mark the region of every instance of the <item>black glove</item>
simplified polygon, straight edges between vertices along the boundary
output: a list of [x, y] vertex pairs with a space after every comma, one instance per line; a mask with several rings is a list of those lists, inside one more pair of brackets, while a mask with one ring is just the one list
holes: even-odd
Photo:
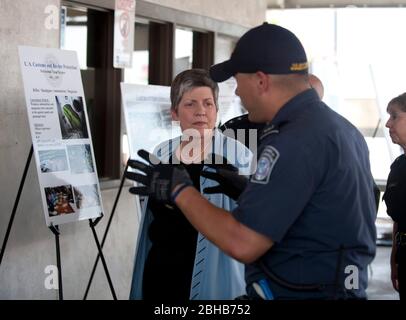
[[201, 176], [215, 181], [219, 183], [219, 186], [209, 187], [204, 189], [203, 192], [207, 194], [223, 193], [234, 200], [237, 200], [247, 185], [248, 183], [248, 179], [246, 176], [238, 174], [238, 169], [232, 165], [228, 163], [227, 159], [223, 157], [221, 161], [215, 160], [211, 162], [214, 163], [206, 166], [216, 169], [216, 172], [212, 172], [202, 171]]
[[178, 191], [189, 185], [193, 185], [189, 175], [183, 165], [179, 164], [175, 165], [163, 163], [156, 157], [145, 150], [142, 149], [138, 151], [138, 155], [150, 164], [146, 164], [137, 160], [129, 160], [128, 164], [130, 167], [138, 170], [145, 174], [145, 175], [132, 172], [126, 172], [126, 177], [144, 185], [141, 187], [133, 187], [129, 189], [130, 193], [141, 195], [147, 195], [152, 197], [161, 202], [173, 202], [179, 193], [173, 194], [174, 190]]

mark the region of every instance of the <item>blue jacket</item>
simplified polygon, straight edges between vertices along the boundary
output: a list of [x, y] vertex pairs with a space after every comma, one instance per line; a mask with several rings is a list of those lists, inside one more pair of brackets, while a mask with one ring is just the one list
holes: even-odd
[[[190, 300], [206, 300], [210, 299], [223, 300], [229, 300], [241, 295], [245, 294], [244, 265], [229, 257], [201, 234], [198, 233], [195, 261], [193, 271], [190, 294]], [[141, 215], [140, 229], [138, 235], [132, 283], [130, 295], [130, 299], [142, 299], [142, 285], [145, 261], [151, 247], [151, 243], [148, 237], [148, 228], [153, 219], [153, 216], [147, 205], [149, 199], [145, 199]], [[213, 147], [212, 152], [226, 157], [231, 163], [235, 163], [238, 166], [241, 173], [248, 174], [250, 167], [252, 156], [251, 152], [243, 145], [237, 141], [226, 136], [215, 129]], [[154, 153], [164, 162], [167, 162], [171, 155], [176, 149], [180, 142], [180, 137], [159, 144]], [[203, 194], [211, 203], [228, 211], [232, 211], [236, 206], [236, 202], [222, 194], [213, 194], [209, 195]], [[200, 178], [201, 190], [218, 184], [214, 181], [202, 177]], [[214, 171], [210, 167], [204, 166], [203, 170], [208, 171]], [[200, 250], [205, 247], [205, 250]]]

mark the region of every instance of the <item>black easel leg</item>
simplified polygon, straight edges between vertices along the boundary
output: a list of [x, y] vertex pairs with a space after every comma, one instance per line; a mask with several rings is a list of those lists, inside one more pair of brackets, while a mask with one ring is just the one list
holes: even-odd
[[57, 263], [58, 273], [58, 286], [59, 300], [63, 300], [63, 293], [62, 274], [61, 259], [60, 252], [59, 235], [59, 233], [60, 235], [58, 226], [55, 226], [51, 225], [50, 228], [52, 232], [53, 232], [55, 236], [56, 252]]
[[31, 160], [33, 153], [33, 146], [31, 145], [30, 151], [28, 156], [23, 174], [18, 191], [14, 205], [12, 213], [5, 236], [2, 247], [0, 255], [0, 267], [2, 262], [2, 261], [5, 250], [8, 240], [11, 229], [16, 212], [19, 201], [23, 188], [27, 174]]
[[[128, 166], [128, 162], [127, 164], [122, 177], [117, 195], [107, 224], [102, 240], [101, 244], [101, 248], [103, 248], [114, 214], [117, 206], [118, 201], [120, 197], [121, 193], [125, 180], [125, 173], [127, 172]], [[93, 278], [100, 258], [100, 255], [98, 254], [95, 261], [86, 289], [85, 294], [83, 300], [86, 300], [88, 295]]]
[[117, 299], [110, 275], [107, 266], [106, 261], [105, 261], [101, 246], [98, 240], [98, 239], [94, 226], [96, 225], [92, 222], [93, 221], [89, 219], [89, 223], [90, 227], [92, 230], [95, 240], [98, 249], [99, 255], [97, 256], [99, 256], [102, 262], [106, 275], [109, 285], [114, 300], [118, 300]]

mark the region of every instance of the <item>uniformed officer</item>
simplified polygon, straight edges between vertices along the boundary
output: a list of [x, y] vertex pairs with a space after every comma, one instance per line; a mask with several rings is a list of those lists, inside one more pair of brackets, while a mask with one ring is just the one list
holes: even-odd
[[[367, 267], [374, 257], [376, 233], [375, 224], [376, 213], [373, 195], [373, 181], [370, 169], [367, 145], [357, 129], [323, 103], [309, 83], [307, 61], [304, 49], [295, 35], [286, 29], [272, 24], [264, 24], [248, 31], [238, 42], [230, 59], [211, 67], [210, 73], [213, 80], [221, 82], [234, 75], [237, 82], [237, 93], [248, 112], [249, 120], [256, 123], [268, 123], [261, 134], [256, 170], [239, 199], [237, 208], [231, 213], [212, 205], [194, 189], [184, 167], [162, 164], [139, 165], [139, 169], [148, 176], [145, 188], [151, 195], [167, 201], [175, 202], [191, 223], [210, 240], [231, 256], [245, 263], [247, 290], [250, 297], [285, 299], [330, 298], [366, 298]], [[145, 159], [149, 158], [145, 151], [140, 151]]]
[[[403, 154], [395, 160], [391, 166], [391, 170], [388, 177], [386, 189], [383, 198], [387, 207], [387, 213], [394, 220], [393, 231], [393, 242], [391, 258], [391, 277], [393, 286], [398, 292], [401, 300], [404, 295], [404, 291], [406, 272], [406, 159], [405, 154]], [[402, 148], [404, 153], [406, 151], [406, 93], [392, 99], [389, 103], [387, 110], [390, 116], [386, 124], [389, 130], [393, 143], [397, 144]]]

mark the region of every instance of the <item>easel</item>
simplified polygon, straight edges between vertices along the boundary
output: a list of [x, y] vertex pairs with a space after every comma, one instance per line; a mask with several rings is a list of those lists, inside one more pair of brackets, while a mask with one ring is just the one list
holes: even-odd
[[[120, 197], [121, 193], [125, 180], [125, 175], [128, 169], [128, 160], [121, 179], [119, 189], [116, 196], [108, 222], [102, 239], [101, 247], [102, 249], [106, 240], [107, 236], [117, 205], [118, 201]], [[95, 261], [90, 277], [88, 282], [83, 300], [86, 300], [87, 298], [94, 275], [100, 258], [104, 259], [98, 254]]]
[[[2, 261], [12, 226], [23, 188], [33, 153], [33, 145], [31, 145], [30, 151], [27, 159], [23, 175], [21, 180], [11, 216], [9, 222], [3, 243], [0, 255], [0, 267], [2, 262]], [[98, 250], [98, 257], [100, 257], [106, 274], [110, 289], [114, 300], [118, 300], [117, 299], [115, 292], [111, 279], [104, 256], [95, 229], [96, 224], [99, 222], [102, 217], [99, 217], [93, 221], [92, 219], [89, 219], [89, 225], [92, 231]], [[56, 252], [56, 256], [58, 272], [58, 286], [59, 300], [63, 300], [62, 272], [59, 239], [60, 232], [58, 226], [51, 225], [49, 227], [52, 232], [55, 236]]]

